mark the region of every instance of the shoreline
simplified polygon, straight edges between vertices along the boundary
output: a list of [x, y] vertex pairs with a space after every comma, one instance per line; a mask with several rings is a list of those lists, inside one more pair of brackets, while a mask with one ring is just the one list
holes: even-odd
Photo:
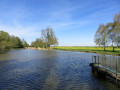
[[61, 48], [57, 47], [56, 49], [56, 47], [52, 47], [48, 49], [47, 47], [47, 49], [38, 47], [39, 48], [33, 47], [27, 47], [24, 49], [29, 49], [42, 50], [56, 50], [67, 51], [80, 52], [93, 53], [100, 54], [109, 55], [120, 56], [120, 51], [117, 51], [113, 52], [109, 50], [103, 51], [104, 50], [91, 49], [90, 50], [86, 49], [71, 49], [67, 48], [69, 49], [65, 48]]
[[37, 47], [39, 48], [33, 47], [27, 47], [24, 49], [29, 49], [40, 50], [50, 50], [52, 49], [48, 49]]
[[109, 51], [105, 50], [107, 51], [103, 51], [101, 50], [102, 51], [92, 50], [94, 51], [90, 50], [92, 51], [86, 49], [86, 50], [75, 49], [71, 50], [73, 49], [64, 49], [56, 48], [52, 48], [55, 50], [67, 51], [80, 52], [92, 53], [101, 54], [109, 55], [120, 56], [120, 53], [118, 53], [115, 51], [116, 52]]

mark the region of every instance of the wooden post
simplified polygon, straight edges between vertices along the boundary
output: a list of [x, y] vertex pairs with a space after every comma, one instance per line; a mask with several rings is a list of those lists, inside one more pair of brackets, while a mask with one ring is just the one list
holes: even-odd
[[103, 54], [102, 56], [102, 62], [101, 64], [104, 68], [103, 61]]
[[111, 54], [110, 56], [110, 66], [109, 64], [111, 70]]
[[105, 72], [106, 70], [106, 59], [105, 55], [104, 55], [105, 67]]
[[94, 56], [95, 60], [95, 64], [96, 62], [96, 56]]
[[92, 64], [93, 62], [93, 54], [92, 56]]
[[117, 56], [116, 63], [116, 83], [117, 81], [117, 62], [118, 58]]
[[98, 57], [98, 68], [99, 66], [99, 55]]

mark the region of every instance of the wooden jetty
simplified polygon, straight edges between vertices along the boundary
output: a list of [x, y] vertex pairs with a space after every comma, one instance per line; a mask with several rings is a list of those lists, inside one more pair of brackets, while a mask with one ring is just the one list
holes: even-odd
[[[94, 63], [90, 63], [90, 65], [92, 68], [92, 72], [98, 75], [99, 75], [104, 78], [109, 77], [115, 80], [117, 81], [115, 82], [120, 82], [120, 73], [117, 72], [117, 70], [115, 71], [103, 66], [99, 63], [99, 57], [98, 59], [98, 63], [96, 59], [97, 57], [98, 56], [94, 56], [94, 61], [95, 59]], [[116, 69], [117, 69], [117, 68], [116, 67]]]

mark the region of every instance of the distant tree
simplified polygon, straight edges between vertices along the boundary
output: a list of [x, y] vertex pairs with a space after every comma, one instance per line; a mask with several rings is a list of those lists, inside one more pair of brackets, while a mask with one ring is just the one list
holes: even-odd
[[48, 48], [52, 45], [58, 45], [58, 41], [56, 37], [52, 28], [49, 27], [41, 31], [41, 38], [37, 38], [35, 41], [31, 42], [31, 46], [36, 47], [36, 48], [39, 47], [44, 48]]
[[117, 13], [113, 19], [114, 22], [110, 23], [109, 23], [105, 26], [109, 29], [108, 30], [109, 39], [111, 43], [113, 48], [113, 53], [115, 50], [115, 46], [116, 44], [117, 48], [120, 43], [120, 12], [118, 15]]
[[10, 40], [10, 36], [7, 32], [1, 31], [0, 32], [0, 49], [10, 48], [11, 46]]
[[15, 35], [11, 35], [10, 38], [10, 40], [12, 48], [23, 48], [24, 47], [22, 42], [20, 38], [18, 37], [13, 36]]
[[100, 45], [104, 46], [104, 50], [105, 52], [105, 48], [108, 42], [107, 29], [107, 27], [102, 24], [100, 24], [96, 32], [94, 39], [95, 43], [100, 46]]
[[100, 24], [98, 29], [97, 30], [95, 35], [94, 40], [97, 46], [98, 45], [103, 45], [104, 46], [104, 50], [105, 50], [105, 46], [108, 45], [112, 45], [113, 49], [113, 53], [115, 50], [116, 45], [118, 48], [120, 44], [120, 12], [118, 15], [117, 13], [113, 19], [113, 22], [107, 23], [106, 25]]
[[54, 45], [58, 44], [57, 38], [56, 37], [53, 31], [53, 29], [48, 27], [48, 28], [45, 29], [41, 31], [41, 38], [44, 43], [45, 43], [45, 47], [49, 47], [48, 48], [52, 45]]
[[105, 26], [109, 29], [108, 30], [109, 42], [111, 42], [113, 48], [113, 52], [114, 52], [115, 46], [114, 45], [116, 40], [116, 36], [117, 32], [115, 28], [116, 27], [116, 23], [109, 23]]
[[35, 47], [34, 42], [35, 41], [32, 41], [30, 46]]
[[25, 47], [29, 47], [29, 45], [23, 38], [22, 40], [23, 46]]
[[35, 42], [35, 47], [38, 48], [40, 44], [39, 39], [38, 37]]
[[100, 48], [101, 42], [101, 38], [97, 38], [97, 37], [96, 35], [95, 37], [96, 39], [93, 41], [97, 44], [95, 45], [99, 45]]
[[114, 18], [113, 19], [113, 20], [115, 24], [116, 35], [115, 39], [115, 43], [117, 46], [118, 48], [120, 45], [120, 13], [119, 13], [117, 14], [116, 14]]
[[38, 46], [42, 48], [44, 48], [45, 44], [40, 37], [39, 39], [38, 37], [39, 45]]
[[24, 43], [24, 47], [29, 47], [29, 44], [25, 41]]
[[45, 44], [42, 40], [41, 38], [37, 38], [36, 40], [31, 43], [31, 46], [38, 48], [39, 47], [44, 48]]
[[15, 38], [18, 40], [18, 46], [19, 48], [23, 48], [24, 46], [20, 38], [18, 37]]
[[98, 28], [94, 37], [94, 42], [97, 43], [95, 44], [100, 46], [102, 44], [101, 31], [102, 29], [101, 28], [105, 26], [102, 24], [100, 24]]
[[23, 48], [24, 47], [22, 42], [20, 38], [19, 37], [15, 37], [13, 34], [10, 38], [11, 44], [12, 42], [12, 47], [15, 48]]
[[6, 31], [5, 33], [2, 29], [0, 32], [0, 50], [3, 49], [16, 48], [22, 48], [25, 46], [23, 45], [28, 46], [27, 42], [24, 40], [24, 44], [19, 37], [15, 37], [14, 35], [9, 35]]
[[120, 24], [117, 24], [115, 28], [116, 30], [115, 43], [117, 47], [120, 47]]
[[12, 35], [10, 36], [10, 40], [12, 44], [12, 46], [13, 48], [18, 46], [18, 41], [14, 35]]

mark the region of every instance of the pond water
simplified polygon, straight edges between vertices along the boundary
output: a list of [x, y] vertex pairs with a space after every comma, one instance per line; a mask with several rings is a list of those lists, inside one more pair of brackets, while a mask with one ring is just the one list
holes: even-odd
[[[11, 50], [7, 52], [4, 54], [0, 54], [0, 90], [12, 89], [17, 90], [34, 90], [38, 89], [45, 90], [98, 90], [120, 90], [120, 88], [107, 80], [102, 79], [97, 77], [98, 76], [93, 75], [91, 71], [91, 67], [89, 65], [92, 61], [92, 55], [99, 55], [97, 54], [88, 53], [76, 52], [66, 51], [46, 50], [38, 50], [20, 49], [14, 49], [16, 50]], [[108, 58], [111, 55], [107, 55]], [[120, 66], [120, 61], [119, 64]]]

